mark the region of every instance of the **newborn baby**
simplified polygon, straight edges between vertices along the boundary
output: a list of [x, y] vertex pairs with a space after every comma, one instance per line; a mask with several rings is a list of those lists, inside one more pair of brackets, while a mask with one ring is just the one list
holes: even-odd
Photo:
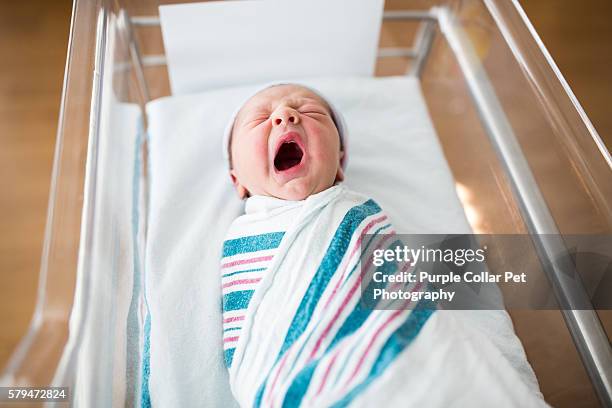
[[297, 85], [286, 84], [268, 87], [251, 98], [236, 115], [230, 134], [230, 174], [238, 193], [241, 198], [257, 195], [274, 197], [287, 200], [299, 201], [320, 192], [343, 180], [342, 164], [344, 155], [342, 139], [337, 125], [341, 119], [334, 114], [326, 101], [310, 89]]
[[[264, 88], [248, 99], [232, 118], [225, 135], [224, 154], [228, 161], [231, 179], [239, 196], [246, 200], [245, 212], [232, 223], [224, 241], [221, 268], [224, 354], [233, 395], [241, 406], [337, 406], [356, 405], [449, 406], [460, 392], [463, 401], [475, 406], [503, 405], [514, 406], [541, 406], [544, 402], [525, 385], [500, 352], [485, 336], [471, 332], [451, 315], [436, 311], [436, 305], [424, 299], [417, 302], [406, 301], [390, 310], [372, 310], [360, 302], [361, 254], [371, 252], [375, 248], [389, 248], [398, 242], [388, 218], [374, 200], [351, 191], [342, 185], [347, 155], [347, 133], [340, 113], [315, 90], [295, 84], [278, 84]], [[478, 367], [471, 377], [463, 375], [464, 367]], [[396, 273], [397, 267], [391, 264], [386, 273]], [[413, 290], [423, 290], [417, 283]]]

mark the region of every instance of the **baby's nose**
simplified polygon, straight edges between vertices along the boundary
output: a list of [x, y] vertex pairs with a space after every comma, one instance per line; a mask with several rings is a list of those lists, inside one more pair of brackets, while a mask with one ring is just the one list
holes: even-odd
[[299, 123], [299, 115], [294, 109], [286, 107], [278, 109], [273, 113], [272, 118], [272, 122], [274, 126], [286, 125], [291, 124], [295, 124]]

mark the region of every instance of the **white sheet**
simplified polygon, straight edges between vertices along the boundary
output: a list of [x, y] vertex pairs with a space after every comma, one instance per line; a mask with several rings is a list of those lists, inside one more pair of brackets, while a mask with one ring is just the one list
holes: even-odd
[[[231, 2], [217, 1], [159, 6], [160, 18], [171, 88], [173, 95], [185, 94], [222, 87], [270, 81], [288, 77], [307, 77], [324, 75], [339, 76], [372, 76], [374, 71], [384, 0], [334, 0], [268, 0]], [[350, 18], [346, 18], [346, 11], [350, 9]]]
[[[194, 405], [225, 406], [232, 400], [222, 359], [220, 296], [218, 263], [224, 234], [230, 223], [241, 211], [242, 205], [233, 191], [221, 154], [221, 138], [226, 122], [238, 103], [258, 85], [156, 100], [148, 105], [150, 146], [150, 198], [147, 251], [145, 256], [146, 294], [151, 312], [151, 373], [149, 385], [153, 406], [189, 406]], [[352, 189], [374, 198], [389, 215], [399, 233], [470, 233], [470, 228], [456, 193], [452, 177], [427, 112], [418, 81], [409, 77], [309, 79], [301, 82], [314, 87], [330, 98], [346, 118], [350, 141], [350, 156], [345, 183]], [[490, 312], [444, 312], [461, 314], [492, 339], [530, 387], [537, 391], [537, 382], [505, 310]]]

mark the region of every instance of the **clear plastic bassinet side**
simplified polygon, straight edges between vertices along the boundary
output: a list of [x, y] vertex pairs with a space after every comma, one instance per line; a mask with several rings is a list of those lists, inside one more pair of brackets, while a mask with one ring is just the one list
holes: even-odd
[[[76, 0], [73, 5], [72, 18], [59, 121], [36, 308], [29, 329], [4, 369], [0, 382], [4, 386], [68, 386], [72, 405], [79, 399], [86, 407], [102, 403], [122, 405], [130, 397], [124, 374], [120, 385], [112, 376], [117, 371], [127, 372], [126, 352], [131, 350], [125, 335], [129, 313], [137, 318], [140, 293], [133, 289], [138, 281], [137, 269], [142, 231], [138, 221], [144, 214], [141, 204], [141, 144], [144, 140], [143, 123], [139, 105], [142, 101], [142, 90], [138, 88], [129, 52], [129, 44], [120, 12], [115, 3], [106, 0], [88, 1]], [[93, 398], [85, 399], [75, 393], [79, 381], [89, 383], [78, 388]]]
[[[566, 240], [577, 234], [583, 236], [612, 233], [612, 160], [608, 151], [517, 2], [490, 0], [484, 1], [468, 0], [454, 3], [451, 7], [437, 10], [437, 25], [428, 60], [422, 71], [422, 85], [432, 118], [456, 182], [457, 190], [474, 231], [483, 234], [529, 234], [542, 263], [541, 280], [550, 282], [551, 290], [547, 293], [525, 293], [533, 298], [555, 293], [559, 310], [510, 310], [519, 336], [523, 342], [547, 400], [554, 405], [588, 401], [592, 404], [612, 402], [612, 357], [610, 343], [612, 316], [609, 310], [585, 310], [573, 306], [578, 298], [588, 302], [585, 287], [593, 282], [594, 276], [581, 275], [580, 279], [569, 282], [562, 271], [551, 260], [556, 252], [567, 251]], [[554, 358], [544, 358], [546, 352], [554, 354]]]

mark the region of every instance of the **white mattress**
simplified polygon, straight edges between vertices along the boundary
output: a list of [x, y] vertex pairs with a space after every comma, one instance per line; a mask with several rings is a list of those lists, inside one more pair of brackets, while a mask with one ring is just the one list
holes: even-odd
[[[221, 137], [229, 117], [239, 103], [258, 85], [155, 100], [148, 105], [150, 182], [148, 237], [145, 259], [146, 295], [151, 315], [151, 368], [149, 387], [153, 405], [166, 406], [214, 405], [226, 407], [231, 398], [222, 361], [220, 294], [218, 263], [224, 234], [231, 221], [242, 211], [242, 205], [233, 190], [221, 153]], [[454, 182], [431, 122], [417, 80], [410, 77], [384, 78], [334, 78], [299, 81], [317, 89], [327, 96], [345, 116], [349, 134], [349, 158], [345, 181], [348, 186], [375, 199], [387, 211], [399, 233], [471, 233], [470, 228], [455, 190]], [[466, 313], [486, 330], [531, 386], [538, 387], [506, 312], [499, 312]]]

